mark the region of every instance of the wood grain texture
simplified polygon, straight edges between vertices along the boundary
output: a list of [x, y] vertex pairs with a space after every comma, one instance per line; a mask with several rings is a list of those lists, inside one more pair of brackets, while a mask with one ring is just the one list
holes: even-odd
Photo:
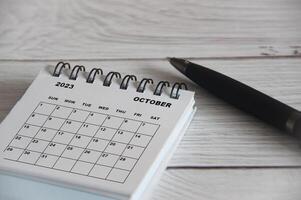
[[[123, 74], [135, 74], [139, 78], [150, 77], [156, 80], [181, 81], [188, 83], [190, 89], [196, 91], [195, 97], [198, 110], [189, 128], [170, 162], [169, 167], [151, 194], [150, 200], [168, 199], [215, 200], [237, 199], [250, 200], [263, 200], [267, 199], [280, 200], [295, 200], [300, 198], [301, 172], [301, 148], [298, 142], [261, 122], [220, 101], [198, 87], [176, 71], [162, 58], [173, 56], [195, 58], [193, 61], [206, 65], [246, 83], [296, 108], [301, 110], [301, 25], [300, 21], [301, 11], [301, 0], [255, 0], [251, 1], [235, 0], [231, 1], [215, 0], [190, 0], [184, 1], [174, 0], [134, 0], [130, 1], [114, 0], [51, 0], [47, 1], [29, 0], [25, 1], [9, 0], [0, 0], [0, 123], [26, 90], [41, 68], [47, 65], [54, 65], [59, 59], [70, 60], [72, 64], [83, 64], [89, 68], [101, 66], [106, 72], [113, 70], [119, 71]], [[0, 187], [0, 199], [20, 200], [27, 199], [26, 193], [36, 194], [38, 199], [49, 197], [49, 199], [76, 199], [97, 200], [99, 196], [73, 191], [62, 193], [62, 188], [35, 183], [33, 188], [26, 179], [1, 184], [9, 188], [17, 188], [18, 193]]]
[[[295, 139], [281, 133], [269, 126], [251, 117], [215, 98], [188, 80], [171, 67], [167, 61], [159, 60], [148, 60], [132, 61], [124, 60], [122, 61], [83, 61], [71, 62], [71, 64], [84, 64], [89, 70], [93, 67], [102, 67], [106, 73], [111, 70], [119, 71], [123, 74], [136, 74], [139, 79], [146, 77], [154, 78], [156, 81], [161, 80], [167, 80], [172, 82], [181, 81], [188, 83], [190, 89], [196, 91], [195, 99], [198, 110], [188, 130], [169, 164], [169, 167], [180, 167], [191, 166], [195, 167], [254, 166], [301, 166], [301, 149], [299, 144]], [[193, 61], [224, 73], [246, 83], [256, 88], [300, 110], [301, 108], [301, 59], [253, 59], [233, 60], [229, 59], [225, 60], [202, 60], [198, 59]], [[0, 64], [0, 119], [3, 119], [18, 99], [19, 99], [41, 68], [47, 65], [55, 65], [56, 61], [50, 62], [30, 61], [26, 62], [22, 61], [18, 62], [2, 62]]]
[[123, 1], [119, 0], [89, 0], [85, 1], [53, 0], [47, 2], [35, 0], [22, 1], [10, 0], [0, 0], [0, 59], [4, 60], [41, 59], [97, 59], [104, 58], [108, 59], [115, 58], [162, 58], [168, 56], [197, 57], [241, 57], [274, 56], [301, 56], [301, 28], [300, 23], [301, 9], [301, 0], [256, 0], [250, 1], [236, 0], [232, 1], [214, 0], [191, 0], [187, 1], [159, 0], [148, 1], [144, 0]]
[[172, 170], [165, 172], [160, 182], [156, 187], [152, 195], [152, 200], [166, 199], [181, 200], [185, 199], [196, 200], [236, 200], [240, 199], [247, 200], [264, 200], [268, 199], [279, 200], [295, 200], [300, 199], [301, 193], [300, 189], [301, 181], [301, 169], [295, 169], [286, 170], [280, 169], [266, 169], [260, 170], [256, 169], [250, 170], [214, 170], [210, 169], [208, 170]]

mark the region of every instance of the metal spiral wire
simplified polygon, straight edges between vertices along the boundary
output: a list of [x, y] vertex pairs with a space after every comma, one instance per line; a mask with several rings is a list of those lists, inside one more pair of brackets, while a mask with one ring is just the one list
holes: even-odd
[[[79, 72], [85, 72], [86, 70], [84, 66], [82, 65], [76, 65], [71, 69], [71, 67], [69, 63], [65, 62], [58, 62], [54, 70], [52, 75], [55, 77], [59, 77], [62, 73], [63, 68], [69, 68], [67, 69], [72, 71], [71, 72], [69, 76], [70, 81], [71, 80], [76, 80], [78, 77]], [[178, 99], [180, 95], [180, 89], [184, 89], [187, 90], [187, 85], [184, 83], [175, 82], [177, 83], [174, 83], [171, 89], [169, 96], [174, 99]], [[118, 72], [114, 72], [112, 71], [107, 74], [106, 75], [103, 82], [103, 86], [109, 87], [112, 83], [114, 77], [117, 78], [121, 79], [121, 74]], [[92, 83], [95, 81], [96, 75], [102, 75], [104, 74], [102, 69], [100, 68], [92, 68], [94, 69], [90, 70], [86, 80], [87, 83]], [[126, 90], [128, 88], [130, 80], [131, 81], [137, 81], [137, 77], [134, 75], [125, 75], [122, 80], [120, 84], [120, 89]], [[163, 88], [166, 87], [170, 87], [170, 83], [167, 81], [159, 81], [156, 85], [155, 89], [153, 93], [154, 95], [161, 96], [163, 92]], [[147, 78], [143, 78], [139, 83], [139, 84], [136, 91], [140, 93], [143, 93], [146, 89], [146, 85], [149, 84], [154, 84], [154, 83], [153, 79]]]

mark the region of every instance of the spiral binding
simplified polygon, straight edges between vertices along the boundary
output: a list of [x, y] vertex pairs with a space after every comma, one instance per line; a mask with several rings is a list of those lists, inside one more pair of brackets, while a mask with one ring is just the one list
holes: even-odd
[[[184, 83], [180, 83], [176, 82], [172, 87], [170, 94], [170, 97], [176, 99], [180, 98], [179, 97], [179, 91], [180, 89], [184, 89], [186, 90], [188, 89], [186, 84]], [[175, 91], [176, 89], [176, 93]]]
[[62, 71], [62, 69], [66, 67], [67, 66], [69, 70], [71, 68], [69, 63], [59, 62], [58, 62], [54, 70], [53, 75], [53, 76], [58, 77], [59, 77]]
[[85, 67], [81, 65], [77, 65], [75, 66], [74, 66], [69, 77], [69, 79], [74, 80], [76, 80], [78, 76], [79, 71], [85, 71]]
[[93, 68], [89, 73], [89, 74], [86, 80], [87, 83], [93, 83], [95, 79], [95, 76], [100, 73], [102, 76], [103, 74], [103, 70], [99, 68]]
[[145, 90], [146, 84], [150, 83], [148, 84], [153, 84], [153, 80], [148, 78], [143, 78], [139, 84], [137, 90], [137, 92], [143, 93]]
[[126, 75], [122, 80], [121, 84], [120, 85], [120, 89], [122, 89], [126, 90], [129, 84], [129, 82], [130, 80], [137, 81], [137, 77], [134, 75]]
[[157, 85], [154, 92], [154, 95], [160, 96], [162, 94], [163, 88], [164, 87], [169, 87], [170, 85], [171, 84], [167, 81], [160, 81]]
[[[103, 82], [103, 86], [109, 87], [111, 84], [114, 77], [118, 79], [122, 79], [120, 85], [120, 89], [126, 90], [128, 88], [129, 84], [130, 81], [134, 81], [137, 82], [137, 77], [134, 75], [127, 75], [122, 78], [120, 73], [111, 71], [107, 74], [106, 75]], [[85, 72], [86, 70], [84, 66], [82, 65], [76, 65], [71, 69], [71, 67], [69, 63], [63, 62], [58, 62], [54, 70], [52, 75], [55, 77], [59, 77], [62, 72], [63, 68], [67, 68], [72, 71], [71, 72], [68, 79], [72, 80], [76, 80], [78, 77], [79, 72]], [[173, 84], [170, 94], [170, 98], [177, 99], [179, 98], [180, 94], [180, 89], [185, 90], [183, 89], [187, 90], [187, 85], [184, 83], [182, 83], [177, 82]], [[100, 68], [93, 68], [89, 73], [86, 79], [87, 84], [88, 83], [92, 83], [95, 81], [96, 75], [102, 75], [104, 74], [102, 69]], [[164, 87], [170, 87], [170, 83], [167, 81], [160, 81], [156, 86], [153, 94], [158, 96], [162, 95]], [[147, 78], [143, 78], [139, 83], [139, 84], [136, 91], [140, 93], [144, 92], [147, 84], [154, 84], [154, 83], [153, 79]]]
[[118, 72], [109, 72], [106, 76], [104, 80], [103, 86], [107, 86], [108, 87], [111, 85], [113, 77], [116, 76], [116, 78], [121, 78], [121, 74]]

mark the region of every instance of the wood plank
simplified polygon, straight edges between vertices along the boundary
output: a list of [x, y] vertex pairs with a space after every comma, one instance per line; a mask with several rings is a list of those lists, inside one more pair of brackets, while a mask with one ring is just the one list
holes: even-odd
[[156, 186], [151, 198], [155, 200], [164, 199], [169, 199], [180, 200], [184, 199], [197, 200], [224, 200], [228, 199], [235, 200], [264, 200], [268, 199], [279, 200], [295, 200], [300, 198], [301, 194], [300, 190], [301, 180], [301, 169], [257, 169], [245, 170], [241, 169], [217, 170], [209, 169], [207, 170], [171, 170], [166, 172], [163, 176], [158, 186]]
[[[250, 169], [246, 170], [242, 169], [226, 169], [187, 170], [169, 170], [165, 172], [160, 180], [151, 191], [148, 199], [155, 200], [171, 199], [176, 200], [190, 199], [191, 200], [239, 200], [264, 200], [268, 199], [279, 200], [295, 200], [300, 198], [301, 194], [300, 190], [301, 180], [301, 169]], [[60, 200], [68, 199], [79, 200], [83, 199], [88, 200], [108, 200], [95, 195], [78, 191], [32, 181], [8, 176], [0, 175], [0, 199], [12, 199], [25, 200], [30, 199], [34, 200], [38, 199], [49, 200], [55, 199]]]
[[171, 0], [165, 1], [158, 0], [148, 1], [135, 0], [131, 1], [99, 1], [95, 0], [83, 1], [52, 0], [46, 3], [35, 0], [30, 0], [21, 2], [14, 0], [0, 2], [0, 17], [1, 21], [0, 34], [0, 59], [4, 60], [17, 59], [73, 59], [126, 58], [160, 58], [168, 56], [199, 57], [226, 57], [271, 56], [301, 56], [301, 27], [299, 21], [301, 15], [300, 0], [256, 0], [250, 1], [192, 0], [184, 2]]
[[[112, 70], [120, 71], [124, 75], [128, 73], [137, 75], [139, 79], [146, 77], [153, 77], [155, 81], [162, 80], [168, 80], [172, 82], [181, 81], [187, 82], [190, 89], [196, 91], [196, 103], [198, 110], [189, 128], [168, 166], [266, 166], [301, 166], [301, 149], [299, 143], [295, 139], [283, 134], [263, 123], [239, 111], [215, 98], [189, 81], [170, 66], [166, 61], [158, 60], [144, 60], [132, 61], [126, 60], [124, 61], [87, 61], [71, 62], [71, 64], [83, 64], [89, 68], [102, 66], [105, 72]], [[230, 59], [226, 60], [194, 60], [197, 62], [227, 74], [256, 88], [300, 110], [301, 110], [301, 67], [300, 69], [301, 59], [253, 59], [233, 60]], [[55, 65], [56, 62], [2, 62], [0, 64], [0, 119], [1, 121], [25, 91], [38, 72], [40, 68], [50, 64]]]

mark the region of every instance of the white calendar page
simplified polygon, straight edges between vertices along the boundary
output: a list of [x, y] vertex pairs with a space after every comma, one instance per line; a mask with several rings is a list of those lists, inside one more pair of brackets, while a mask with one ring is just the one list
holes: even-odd
[[[60, 77], [53, 77], [49, 69], [44, 68], [33, 83], [1, 124], [0, 129], [1, 140], [0, 169], [5, 172], [26, 176], [52, 183], [64, 185], [102, 194], [107, 194], [119, 198], [130, 197], [138, 187], [159, 158], [167, 141], [179, 131], [177, 125], [184, 123], [194, 103], [193, 92], [181, 90], [181, 95], [179, 99], [171, 99], [166, 91], [160, 96], [155, 96], [149, 88], [143, 93], [137, 93], [133, 84], [126, 90], [119, 89], [119, 83], [113, 82], [109, 88], [102, 85], [103, 81], [98, 78], [92, 84], [86, 83], [85, 74], [79, 74], [78, 80], [69, 80], [68, 75], [63, 73]], [[137, 101], [141, 98], [164, 102], [163, 106]], [[168, 102], [171, 106], [166, 106]]]

